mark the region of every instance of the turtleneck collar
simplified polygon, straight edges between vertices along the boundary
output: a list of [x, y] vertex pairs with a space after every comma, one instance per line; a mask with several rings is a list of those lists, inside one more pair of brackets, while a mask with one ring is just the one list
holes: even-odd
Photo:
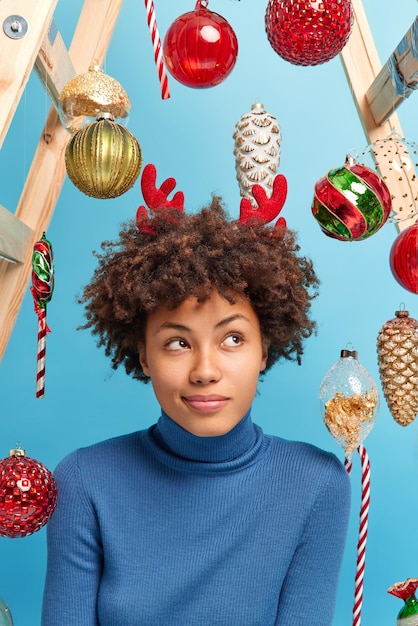
[[251, 461], [263, 442], [263, 434], [260, 428], [252, 423], [250, 410], [232, 430], [223, 435], [208, 437], [199, 437], [184, 429], [163, 412], [158, 422], [151, 430], [152, 438], [157, 445], [177, 465], [185, 463], [195, 466], [197, 464], [203, 465], [207, 470], [212, 465], [216, 466], [218, 470], [222, 467], [233, 469]]

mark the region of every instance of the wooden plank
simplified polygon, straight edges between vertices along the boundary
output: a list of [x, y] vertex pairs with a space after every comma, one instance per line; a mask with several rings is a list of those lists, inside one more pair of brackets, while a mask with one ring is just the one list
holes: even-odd
[[[381, 70], [381, 65], [361, 0], [352, 0], [355, 16], [353, 29], [348, 42], [340, 54], [343, 65], [366, 137], [369, 144], [386, 139], [394, 132], [403, 137], [402, 129], [396, 113], [391, 114], [382, 124], [376, 124], [366, 97], [367, 91]], [[418, 183], [417, 175], [413, 171], [407, 176], [402, 174], [404, 165], [400, 159], [396, 158], [395, 168], [393, 163], [388, 160], [380, 160], [378, 164], [375, 159], [376, 167], [388, 186], [393, 198], [399, 200], [404, 197], [407, 189], [415, 197], [418, 192], [415, 187]], [[416, 222], [415, 208], [399, 206], [394, 202], [394, 212], [397, 220], [396, 225], [399, 232]], [[410, 162], [414, 171], [414, 162], [411, 156]]]
[[[33, 67], [39, 50], [48, 30], [58, 0], [1, 0], [0, 5], [0, 134], [0, 149], [3, 143]], [[5, 34], [3, 30], [4, 22], [12, 16], [19, 16], [27, 22], [27, 32], [20, 39], [14, 39]], [[24, 24], [23, 20], [17, 23]]]
[[68, 51], [53, 19], [49, 28], [47, 37], [45, 37], [38, 54], [35, 64], [35, 68], [52, 102], [57, 109], [59, 106], [59, 96], [64, 86], [68, 82], [74, 77], [76, 73]]
[[31, 236], [31, 229], [18, 219], [7, 209], [0, 205], [0, 257], [10, 262], [17, 263], [22, 263], [25, 257], [25, 253]]
[[376, 124], [382, 124], [412, 92], [418, 88], [418, 16], [378, 74], [366, 93], [366, 97]]
[[[65, 147], [71, 136], [61, 125], [56, 109], [52, 106], [38, 145], [15, 215], [33, 230], [23, 264], [15, 265], [0, 260], [0, 289], [2, 296], [0, 300], [0, 359], [4, 353], [24, 296], [27, 289], [31, 271], [32, 246], [47, 229], [58, 199], [66, 173], [64, 157]], [[86, 72], [94, 59], [99, 65], [103, 62], [123, 1], [119, 0], [86, 0], [84, 4], [70, 48], [70, 57], [77, 73]]]

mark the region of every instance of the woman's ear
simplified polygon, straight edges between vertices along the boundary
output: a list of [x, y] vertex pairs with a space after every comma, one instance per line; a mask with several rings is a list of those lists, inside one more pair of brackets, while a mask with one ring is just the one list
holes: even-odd
[[266, 367], [268, 357], [269, 341], [263, 338], [262, 341], [262, 359], [260, 368], [260, 372], [264, 371]]
[[139, 362], [143, 371], [146, 376], [150, 377], [150, 373], [146, 357], [146, 353], [145, 344], [143, 343], [138, 343]]

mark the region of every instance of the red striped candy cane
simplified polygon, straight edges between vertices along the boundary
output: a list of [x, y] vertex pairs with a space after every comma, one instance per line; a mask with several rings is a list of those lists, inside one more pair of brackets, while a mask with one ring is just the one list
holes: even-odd
[[38, 336], [37, 359], [36, 388], [36, 397], [39, 398], [44, 396], [45, 392], [45, 372], [46, 350], [46, 339], [48, 328], [47, 330], [46, 317], [46, 308], [39, 310], [38, 317]]
[[40, 398], [44, 397], [45, 391], [45, 371], [46, 349], [46, 337], [48, 332], [50, 332], [46, 322], [46, 305], [50, 300], [52, 296], [54, 285], [53, 254], [51, 243], [46, 239], [45, 232], [41, 239], [34, 244], [32, 259], [32, 282], [31, 291], [34, 302], [34, 308], [38, 318], [38, 335], [37, 358], [36, 391], [36, 397]]
[[170, 98], [168, 83], [168, 80], [165, 68], [160, 37], [155, 16], [155, 9], [153, 0], [145, 0], [145, 4], [147, 15], [147, 19], [148, 25], [151, 35], [152, 42], [154, 50], [154, 58], [157, 69], [160, 82], [162, 99], [166, 99]]
[[[370, 461], [366, 450], [362, 444], [357, 449], [361, 460], [362, 472], [362, 491], [360, 515], [359, 535], [357, 549], [357, 564], [355, 582], [355, 594], [353, 612], [353, 626], [360, 626], [361, 622], [361, 612], [363, 600], [363, 589], [365, 566], [366, 545], [368, 530], [368, 517], [370, 502]], [[346, 458], [344, 464], [348, 473], [350, 473], [352, 468], [351, 460]]]

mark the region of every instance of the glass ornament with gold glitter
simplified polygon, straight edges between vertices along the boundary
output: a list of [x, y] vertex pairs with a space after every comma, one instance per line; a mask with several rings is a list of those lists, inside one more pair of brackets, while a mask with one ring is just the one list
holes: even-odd
[[241, 196], [249, 199], [253, 207], [257, 208], [257, 203], [252, 194], [252, 186], [257, 184], [263, 187], [268, 197], [272, 194], [273, 183], [280, 163], [281, 129], [277, 119], [265, 110], [264, 105], [260, 103], [253, 104], [249, 113], [243, 114], [236, 124], [233, 136], [235, 141], [234, 148], [234, 153], [236, 160], [236, 174], [239, 185]]
[[323, 379], [320, 386], [319, 397], [325, 424], [330, 433], [344, 450], [346, 458], [351, 458], [352, 454], [363, 442], [373, 427], [379, 410], [379, 396], [376, 384], [370, 374], [358, 360], [358, 354], [356, 350], [342, 349], [339, 360], [332, 366]]
[[[60, 118], [66, 128], [72, 133], [77, 131], [83, 123], [83, 117], [98, 119], [104, 114], [108, 114], [113, 118], [119, 118], [126, 121], [129, 115], [130, 107], [130, 101], [126, 92], [118, 81], [112, 77], [104, 73], [98, 65], [92, 64], [87, 72], [77, 75], [65, 84], [59, 96], [60, 110]], [[88, 118], [85, 122], [93, 121]]]
[[9, 608], [2, 598], [0, 598], [0, 626], [13, 626], [13, 621], [11, 613]]
[[123, 194], [133, 186], [139, 175], [142, 164], [142, 154], [140, 146], [134, 135], [126, 128], [114, 121], [109, 114], [82, 127], [74, 134], [67, 146], [65, 154], [65, 161], [67, 173], [73, 184], [81, 191], [89, 196], [101, 199], [115, 198]]
[[378, 334], [377, 343], [378, 362], [380, 377], [384, 395], [390, 412], [397, 423], [402, 426], [407, 426], [418, 416], [418, 321], [410, 317], [408, 310], [397, 310], [395, 318], [391, 319], [384, 323]]

